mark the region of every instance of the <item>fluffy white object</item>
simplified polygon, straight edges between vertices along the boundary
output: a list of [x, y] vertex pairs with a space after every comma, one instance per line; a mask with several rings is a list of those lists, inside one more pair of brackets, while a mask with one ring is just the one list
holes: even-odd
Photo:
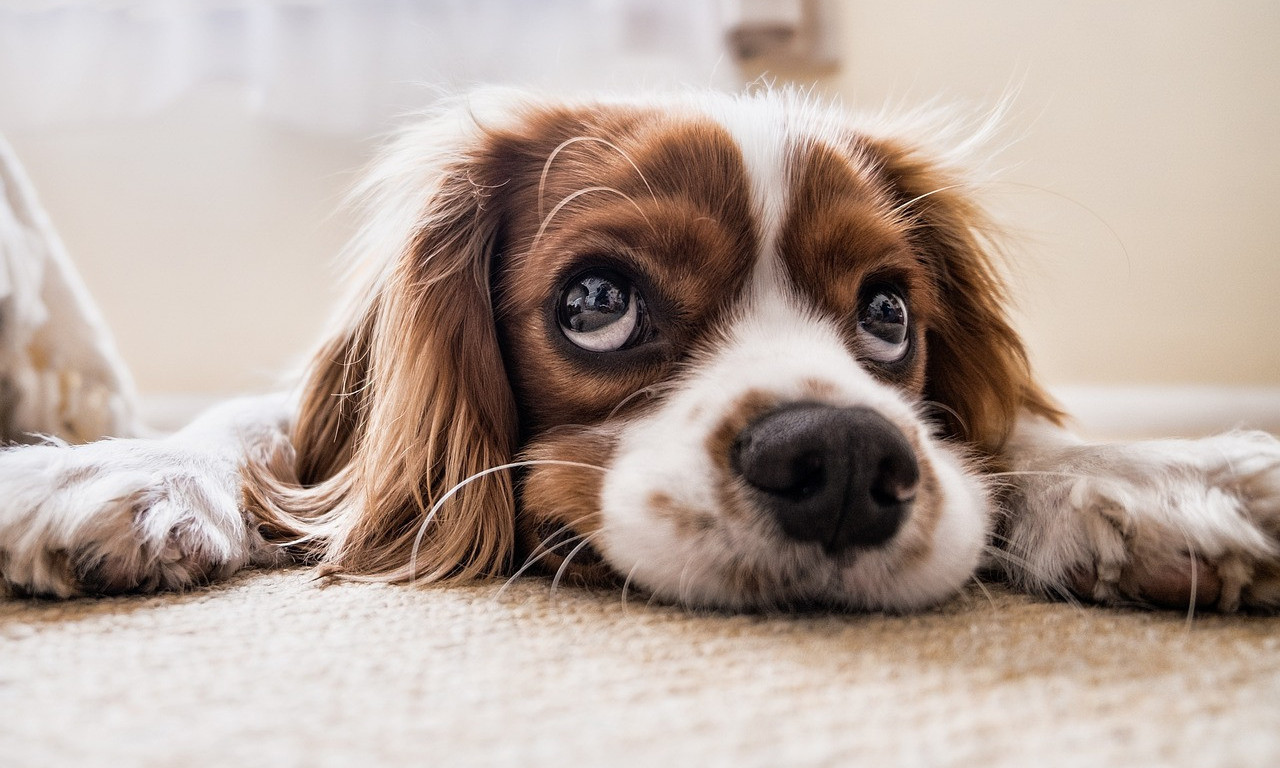
[[43, 209], [11, 147], [0, 137], [0, 441], [29, 441], [32, 435], [51, 435], [73, 442], [85, 442], [105, 437], [136, 434], [134, 385], [105, 324]]

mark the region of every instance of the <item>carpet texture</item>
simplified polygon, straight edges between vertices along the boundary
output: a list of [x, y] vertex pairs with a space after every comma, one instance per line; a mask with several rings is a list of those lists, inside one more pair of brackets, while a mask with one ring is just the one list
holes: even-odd
[[1119, 611], [1050, 603], [976, 586], [940, 609], [912, 616], [856, 615], [752, 616], [692, 613], [610, 593], [551, 588], [546, 581], [436, 588], [316, 583], [305, 570], [246, 574], [231, 582], [189, 594], [64, 602], [0, 600], [0, 763], [7, 766], [646, 765], [672, 766], [901, 765], [1107, 765], [1272, 766], [1280, 764], [1280, 619]]

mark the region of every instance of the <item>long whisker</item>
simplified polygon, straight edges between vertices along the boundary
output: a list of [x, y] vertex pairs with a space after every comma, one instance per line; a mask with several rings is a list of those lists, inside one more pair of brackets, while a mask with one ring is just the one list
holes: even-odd
[[985, 473], [984, 477], [991, 478], [1029, 476], [1045, 476], [1060, 477], [1080, 479], [1088, 479], [1088, 476], [1077, 472], [1069, 472], [1046, 470], [1010, 470], [997, 472]]
[[1084, 212], [1104, 227], [1111, 238], [1119, 247], [1127, 265], [1132, 269], [1131, 256], [1123, 239], [1113, 225], [1095, 210], [1070, 196], [1048, 188], [1032, 184], [1001, 179], [991, 179], [977, 182], [962, 182], [935, 189], [904, 202], [892, 209], [891, 214], [898, 215], [914, 204], [930, 196], [959, 188], [998, 187], [1002, 186], [1030, 190], [1054, 197], [1071, 204]]
[[929, 408], [936, 408], [946, 412], [954, 418], [966, 435], [970, 433], [969, 427], [965, 420], [958, 411], [944, 403], [931, 400], [920, 401], [920, 405]]
[[534, 238], [530, 250], [536, 249], [549, 224], [562, 209], [574, 200], [586, 194], [597, 192], [605, 192], [618, 195], [633, 205], [651, 229], [654, 229], [653, 224], [635, 200], [625, 193], [612, 187], [602, 186], [594, 186], [581, 189], [569, 195], [559, 202], [543, 220]]
[[998, 612], [999, 608], [996, 604], [993, 596], [981, 579], [975, 574], [970, 577], [973, 582], [984, 595], [990, 606]]
[[612, 418], [628, 403], [640, 396], [649, 395], [659, 392], [665, 389], [670, 389], [674, 386], [668, 382], [660, 382], [639, 389], [626, 396], [611, 410], [607, 418]]
[[916, 203], [931, 196], [949, 191], [973, 186], [968, 183], [957, 183], [937, 188], [925, 193], [919, 195], [898, 205], [890, 211], [890, 215], [895, 217]]
[[556, 147], [549, 155], [544, 165], [540, 176], [538, 190], [538, 212], [540, 220], [543, 215], [543, 203], [546, 184], [549, 172], [556, 158], [564, 149], [578, 142], [593, 142], [601, 144], [617, 152], [635, 171], [648, 191], [651, 198], [656, 197], [652, 187], [644, 174], [630, 156], [614, 143], [602, 138], [586, 136], [577, 136], [566, 140]]
[[1188, 528], [1182, 521], [1174, 519], [1170, 521], [1176, 526], [1177, 530], [1182, 536], [1186, 545], [1191, 572], [1190, 585], [1186, 617], [1184, 622], [1186, 631], [1190, 631], [1194, 621], [1199, 582], [1199, 558], [1196, 554], [1193, 538]]
[[1090, 207], [1070, 196], [1051, 189], [1027, 183], [996, 179], [984, 182], [985, 186], [1006, 186], [1025, 189], [1042, 193], [1070, 203], [1086, 213], [1105, 228], [1113, 240], [1120, 248], [1130, 272], [1132, 268], [1131, 257], [1123, 239], [1115, 228], [1108, 222], [1106, 218]]
[[[513, 575], [507, 579], [494, 596], [494, 600], [500, 599], [507, 589], [529, 570], [546, 557], [555, 553], [556, 547], [547, 546], [550, 539], [542, 541]], [[569, 530], [569, 526], [566, 525], [557, 530], [553, 536], [562, 531]], [[561, 543], [568, 543], [582, 537], [575, 536]]]
[[480, 478], [499, 472], [531, 466], [553, 465], [560, 466], [571, 466], [605, 472], [605, 468], [597, 465], [565, 460], [545, 459], [533, 459], [512, 462], [485, 469], [466, 478], [456, 484], [441, 496], [432, 506], [421, 523], [413, 544], [410, 561], [410, 585], [416, 584], [417, 576], [417, 561], [420, 548], [429, 526], [445, 503], [462, 488]]
[[550, 543], [563, 532], [570, 531], [578, 524], [592, 516], [591, 514], [586, 514], [572, 521], [566, 522], [548, 536], [540, 541], [517, 571], [505, 581], [502, 586], [494, 596], [495, 600], [499, 599], [507, 589], [519, 579], [527, 571], [549, 555], [554, 554], [557, 549], [564, 544], [580, 539], [582, 535], [574, 536], [553, 546]]
[[590, 543], [592, 539], [599, 535], [599, 531], [590, 534], [582, 535], [582, 540], [565, 558], [558, 569], [553, 579], [550, 592], [554, 596], [556, 593], [560, 582], [566, 570], [572, 559]]
[[986, 552], [994, 559], [1001, 561], [1010, 577], [1017, 580], [1017, 575], [1010, 571], [1009, 566], [1019, 569], [1033, 577], [1047, 589], [1051, 595], [1055, 596], [1078, 609], [1083, 608], [1080, 600], [1065, 586], [1056, 579], [1052, 579], [1034, 567], [1030, 560], [1009, 550], [996, 547], [987, 547]]
[[304, 534], [297, 538], [288, 541], [278, 542], [270, 542], [272, 546], [281, 549], [288, 549], [318, 538], [319, 534], [315, 532]]
[[1195, 615], [1196, 603], [1198, 596], [1198, 580], [1199, 574], [1198, 563], [1199, 559], [1195, 552], [1190, 535], [1183, 529], [1183, 535], [1187, 545], [1191, 569], [1191, 578], [1185, 627], [1187, 632], [1191, 631]]
[[637, 562], [629, 571], [625, 579], [622, 588], [621, 601], [623, 608], [625, 614], [628, 610], [628, 591], [636, 571], [639, 567], [641, 563]]

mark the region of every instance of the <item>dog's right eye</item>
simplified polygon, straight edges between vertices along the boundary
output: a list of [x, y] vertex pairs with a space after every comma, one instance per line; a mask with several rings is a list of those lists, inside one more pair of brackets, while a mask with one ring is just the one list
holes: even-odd
[[909, 333], [907, 305], [899, 290], [891, 286], [878, 286], [864, 292], [863, 304], [858, 321], [859, 336], [867, 356], [875, 362], [889, 364], [902, 360], [909, 350], [911, 338]]
[[581, 273], [569, 281], [560, 294], [557, 311], [560, 330], [576, 346], [592, 352], [609, 352], [622, 349], [635, 343], [640, 339], [644, 320], [644, 301], [629, 281], [612, 270], [596, 269]]

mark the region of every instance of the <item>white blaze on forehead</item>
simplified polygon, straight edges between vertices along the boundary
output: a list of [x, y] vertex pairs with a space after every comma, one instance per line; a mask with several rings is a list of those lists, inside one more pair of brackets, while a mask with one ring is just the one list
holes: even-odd
[[788, 154], [791, 146], [788, 115], [769, 99], [752, 99], [720, 104], [721, 109], [713, 110], [712, 117], [726, 129], [741, 151], [749, 186], [749, 197], [760, 237], [756, 275], [767, 265], [766, 272], [776, 271], [778, 259], [776, 249], [778, 233], [789, 202], [788, 187]]

